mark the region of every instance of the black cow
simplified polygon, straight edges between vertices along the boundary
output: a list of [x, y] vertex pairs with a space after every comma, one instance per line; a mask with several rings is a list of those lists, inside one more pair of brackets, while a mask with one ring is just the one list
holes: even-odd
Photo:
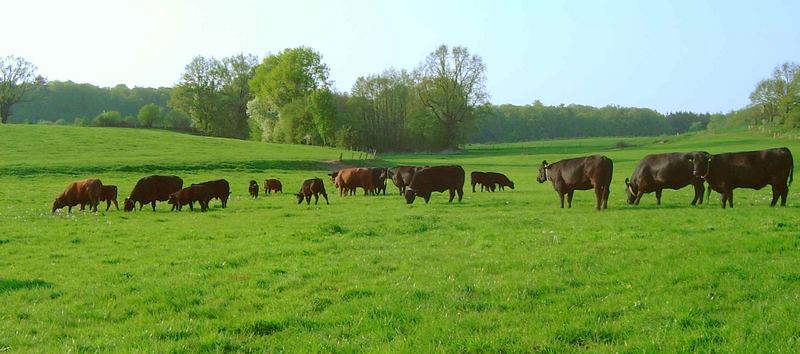
[[465, 180], [465, 172], [461, 166], [453, 165], [455, 166], [438, 166], [421, 168], [414, 173], [414, 176], [405, 193], [405, 197], [407, 204], [412, 204], [416, 196], [421, 196], [427, 204], [433, 191], [440, 192], [449, 191], [449, 202], [452, 202], [457, 192], [459, 203], [462, 199], [463, 195], [463, 188]]
[[475, 185], [480, 183], [482, 192], [484, 188], [488, 191], [494, 192], [499, 186], [499, 190], [504, 190], [505, 186], [514, 189], [514, 182], [507, 178], [504, 174], [495, 172], [471, 172], [471, 183], [473, 192], [475, 192]]
[[561, 203], [561, 208], [564, 208], [564, 197], [566, 194], [570, 209], [574, 190], [588, 190], [594, 188], [596, 196], [596, 209], [607, 208], [607, 202], [610, 192], [610, 185], [613, 173], [613, 162], [605, 156], [599, 155], [562, 160], [551, 164], [544, 160], [539, 168], [538, 182], [543, 183], [549, 179], [552, 183], [554, 188], [559, 195]]
[[[140, 204], [140, 211], [145, 204], [151, 204], [153, 211], [155, 211], [156, 201], [168, 201], [169, 195], [181, 189], [183, 185], [183, 181], [180, 177], [174, 176], [164, 176], [154, 175], [141, 178], [137, 182], [129, 197], [124, 200], [124, 211], [128, 212], [134, 210], [136, 201]], [[176, 208], [173, 204], [173, 210]]]
[[299, 192], [296, 195], [299, 205], [305, 199], [308, 205], [310, 203], [311, 197], [314, 196], [315, 200], [315, 206], [318, 202], [320, 193], [324, 198], [327, 204], [329, 204], [327, 195], [325, 190], [324, 183], [321, 179], [317, 178], [312, 178], [304, 181]]
[[222, 208], [226, 208], [229, 197], [231, 193], [230, 188], [229, 182], [224, 179], [220, 179], [194, 184], [191, 186], [198, 185], [205, 186], [207, 189], [212, 199], [217, 198], [221, 200]]
[[780, 196], [781, 206], [785, 206], [788, 193], [788, 187], [793, 179], [793, 171], [794, 167], [792, 154], [788, 148], [783, 147], [757, 151], [725, 153], [713, 155], [709, 158], [706, 171], [697, 171], [696, 176], [702, 176], [709, 184], [709, 196], [711, 189], [721, 194], [722, 207], [726, 208], [726, 201], [732, 209], [733, 205], [733, 189], [740, 188], [760, 189], [767, 185], [772, 185], [772, 200], [769, 206], [775, 206]]
[[704, 172], [710, 154], [702, 151], [695, 152], [654, 154], [645, 156], [636, 167], [630, 179], [625, 180], [627, 199], [628, 204], [639, 205], [640, 200], [645, 193], [655, 192], [657, 204], [661, 204], [662, 189], [669, 189], [677, 190], [690, 185], [694, 186], [695, 196], [690, 205], [702, 204], [705, 189], [703, 180], [696, 175]]

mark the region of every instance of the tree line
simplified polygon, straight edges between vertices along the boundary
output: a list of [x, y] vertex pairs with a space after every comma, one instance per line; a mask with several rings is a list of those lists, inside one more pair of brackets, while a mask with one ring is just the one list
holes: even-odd
[[282, 143], [322, 145], [381, 151], [403, 151], [456, 149], [463, 143], [509, 142], [542, 139], [596, 136], [637, 136], [671, 134], [735, 126], [769, 125], [793, 128], [800, 124], [798, 64], [786, 63], [776, 68], [772, 76], [760, 82], [750, 96], [751, 104], [740, 110], [724, 114], [674, 112], [665, 115], [650, 109], [614, 106], [598, 107], [579, 105], [546, 106], [537, 100], [529, 105], [491, 105], [485, 87], [485, 65], [480, 56], [470, 53], [467, 48], [441, 45], [410, 70], [390, 68], [381, 73], [359, 77], [349, 92], [336, 91], [330, 81], [328, 68], [319, 52], [307, 47], [290, 48], [260, 59], [252, 55], [240, 54], [220, 59], [198, 56], [187, 65], [178, 83], [172, 88], [129, 88], [121, 84], [112, 88], [58, 81], [49, 82], [35, 73], [35, 66], [17, 57], [0, 58], [0, 111], [4, 121], [25, 122], [128, 127], [155, 127], [189, 131], [199, 134]]

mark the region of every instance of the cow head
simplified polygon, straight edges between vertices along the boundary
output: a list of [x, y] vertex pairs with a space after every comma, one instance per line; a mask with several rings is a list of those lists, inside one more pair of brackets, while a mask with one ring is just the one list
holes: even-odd
[[298, 203], [298, 204], [302, 203], [303, 199], [304, 199], [304, 195], [301, 193], [297, 193], [296, 195]]
[[389, 169], [387, 168], [381, 168], [380, 176], [379, 177], [381, 181], [383, 181], [389, 177]]
[[706, 152], [693, 152], [689, 153], [687, 158], [689, 162], [692, 166], [692, 173], [695, 178], [703, 178], [709, 173], [711, 164], [712, 158], [710, 154]]
[[333, 172], [328, 174], [329, 177], [330, 175], [331, 183], [332, 181], [335, 185], [336, 176], [337, 178], [339, 171], [335, 171]]
[[178, 204], [178, 200], [177, 193], [171, 193], [168, 197], [168, 204], [176, 205]]
[[55, 213], [57, 209], [63, 208], [66, 204], [63, 198], [59, 197], [57, 197], [54, 201], [52, 207], [52, 213]]
[[416, 196], [416, 192], [410, 188], [405, 191], [405, 195], [404, 196], [407, 204], [412, 204], [414, 201]]
[[536, 180], [540, 183], [544, 183], [547, 179], [547, 171], [550, 166], [547, 162], [545, 159], [540, 166], [539, 169], [539, 174]]
[[126, 198], [124, 201], [124, 206], [123, 210], [127, 212], [129, 212], [133, 210], [135, 206], [135, 202], [129, 198]]
[[635, 201], [637, 193], [634, 187], [630, 182], [629, 178], [626, 178], [625, 181], [626, 188], [625, 189], [627, 197], [627, 203], [632, 205]]
[[515, 189], [515, 186], [513, 181], [509, 180], [508, 181], [508, 187], [512, 189], [512, 190]]

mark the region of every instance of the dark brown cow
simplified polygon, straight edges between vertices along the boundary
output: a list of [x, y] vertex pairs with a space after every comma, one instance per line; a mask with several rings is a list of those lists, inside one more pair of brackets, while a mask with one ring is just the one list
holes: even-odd
[[372, 173], [373, 181], [373, 190], [370, 191], [370, 194], [375, 195], [380, 195], [381, 191], [385, 196], [386, 188], [386, 181], [388, 173], [388, 168], [370, 168]]
[[[118, 191], [117, 187], [113, 185], [103, 185], [102, 187], [100, 199], [99, 200], [100, 202], [105, 201], [107, 202], [107, 207], [106, 211], [109, 211], [112, 201], [118, 211], [119, 209], [117, 199]], [[79, 209], [83, 211], [86, 203], [81, 203], [81, 208]]]
[[102, 182], [98, 179], [86, 179], [70, 183], [61, 194], [57, 197], [55, 199], [52, 206], [52, 213], [55, 213], [58, 208], [68, 207], [68, 212], [71, 213], [71, 207], [81, 204], [89, 204], [93, 212], [97, 212], [97, 207], [102, 191]]
[[298, 204], [302, 203], [304, 198], [309, 205], [312, 195], [313, 195], [315, 199], [315, 203], [317, 205], [320, 193], [324, 198], [327, 204], [329, 204], [323, 181], [317, 177], [313, 179], [309, 179], [304, 181], [299, 191], [296, 195], [298, 202]]
[[662, 189], [669, 189], [677, 190], [690, 185], [694, 186], [695, 196], [690, 205], [702, 204], [705, 189], [703, 180], [695, 175], [700, 169], [704, 169], [710, 154], [702, 151], [684, 153], [679, 152], [675, 153], [654, 154], [645, 156], [635, 168], [631, 178], [625, 180], [627, 200], [628, 204], [638, 205], [643, 195], [647, 193], [655, 192], [657, 204], [661, 204]]
[[153, 211], [155, 211], [156, 201], [168, 201], [169, 195], [181, 189], [184, 181], [179, 177], [175, 176], [166, 176], [154, 175], [141, 178], [136, 184], [129, 197], [124, 200], [124, 210], [128, 212], [133, 210], [137, 201], [140, 205], [139, 211], [146, 204], [151, 204]]
[[387, 169], [387, 177], [392, 180], [394, 184], [399, 190], [400, 196], [404, 195], [407, 187], [411, 182], [416, 171], [422, 167], [412, 166], [398, 166]]
[[282, 193], [282, 186], [281, 182], [277, 179], [265, 179], [264, 183], [264, 187], [265, 193], [270, 194], [274, 191], [275, 193], [280, 192]]
[[514, 183], [503, 174], [494, 172], [478, 172], [476, 171], [471, 173], [471, 184], [473, 192], [475, 192], [475, 185], [480, 183], [482, 192], [484, 188], [488, 191], [494, 192], [498, 186], [500, 190], [504, 190], [505, 186], [514, 189]]
[[405, 197], [407, 204], [412, 204], [416, 196], [420, 196], [428, 203], [433, 191], [440, 192], [449, 191], [449, 202], [452, 202], [457, 192], [459, 202], [461, 202], [463, 195], [463, 188], [465, 180], [465, 172], [461, 166], [454, 165], [452, 166], [437, 166], [421, 168], [414, 173], [414, 176], [405, 193]]
[[223, 179], [220, 179], [194, 184], [191, 185], [201, 185], [206, 187], [212, 199], [215, 198], [220, 199], [222, 204], [222, 208], [226, 208], [228, 199], [231, 193], [229, 184], [227, 180]]
[[725, 208], [727, 202], [729, 206], [733, 208], [733, 189], [738, 188], [747, 188], [759, 190], [768, 184], [772, 186], [772, 200], [769, 206], [775, 206], [779, 197], [781, 201], [781, 206], [785, 206], [789, 186], [793, 179], [793, 171], [794, 167], [792, 154], [787, 147], [755, 151], [726, 153], [713, 155], [709, 158], [706, 171], [697, 171], [696, 176], [702, 176], [709, 184], [709, 195], [711, 189], [721, 194], [722, 207]]
[[340, 191], [340, 195], [344, 196], [348, 194], [352, 194], [356, 188], [364, 188], [365, 194], [374, 189], [372, 171], [368, 168], [347, 168], [339, 170], [335, 177], [334, 183]]
[[559, 195], [561, 203], [561, 208], [564, 208], [564, 196], [567, 196], [570, 209], [574, 190], [588, 190], [594, 188], [596, 196], [596, 209], [607, 208], [607, 203], [610, 192], [610, 185], [613, 173], [613, 162], [605, 156], [599, 155], [589, 156], [563, 160], [550, 164], [544, 160], [539, 168], [538, 182], [543, 183], [549, 179], [552, 183], [554, 188]]
[[257, 200], [259, 192], [259, 188], [258, 183], [254, 180], [249, 181], [249, 185], [248, 189], [251, 197]]
[[193, 206], [194, 202], [199, 202], [202, 213], [208, 210], [208, 204], [211, 198], [209, 191], [209, 188], [203, 185], [197, 185], [195, 184], [182, 189], [169, 195], [168, 203], [173, 205], [177, 211], [181, 211], [183, 206], [188, 204], [192, 212], [193, 210]]

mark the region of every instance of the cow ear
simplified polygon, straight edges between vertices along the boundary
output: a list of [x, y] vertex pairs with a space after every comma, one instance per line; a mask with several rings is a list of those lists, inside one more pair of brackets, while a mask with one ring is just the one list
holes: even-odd
[[545, 160], [543, 160], [542, 165], [543, 166], [546, 168], [548, 165], [547, 161]]
[[629, 180], [629, 178], [626, 178], [625, 181], [626, 186], [630, 185]]

